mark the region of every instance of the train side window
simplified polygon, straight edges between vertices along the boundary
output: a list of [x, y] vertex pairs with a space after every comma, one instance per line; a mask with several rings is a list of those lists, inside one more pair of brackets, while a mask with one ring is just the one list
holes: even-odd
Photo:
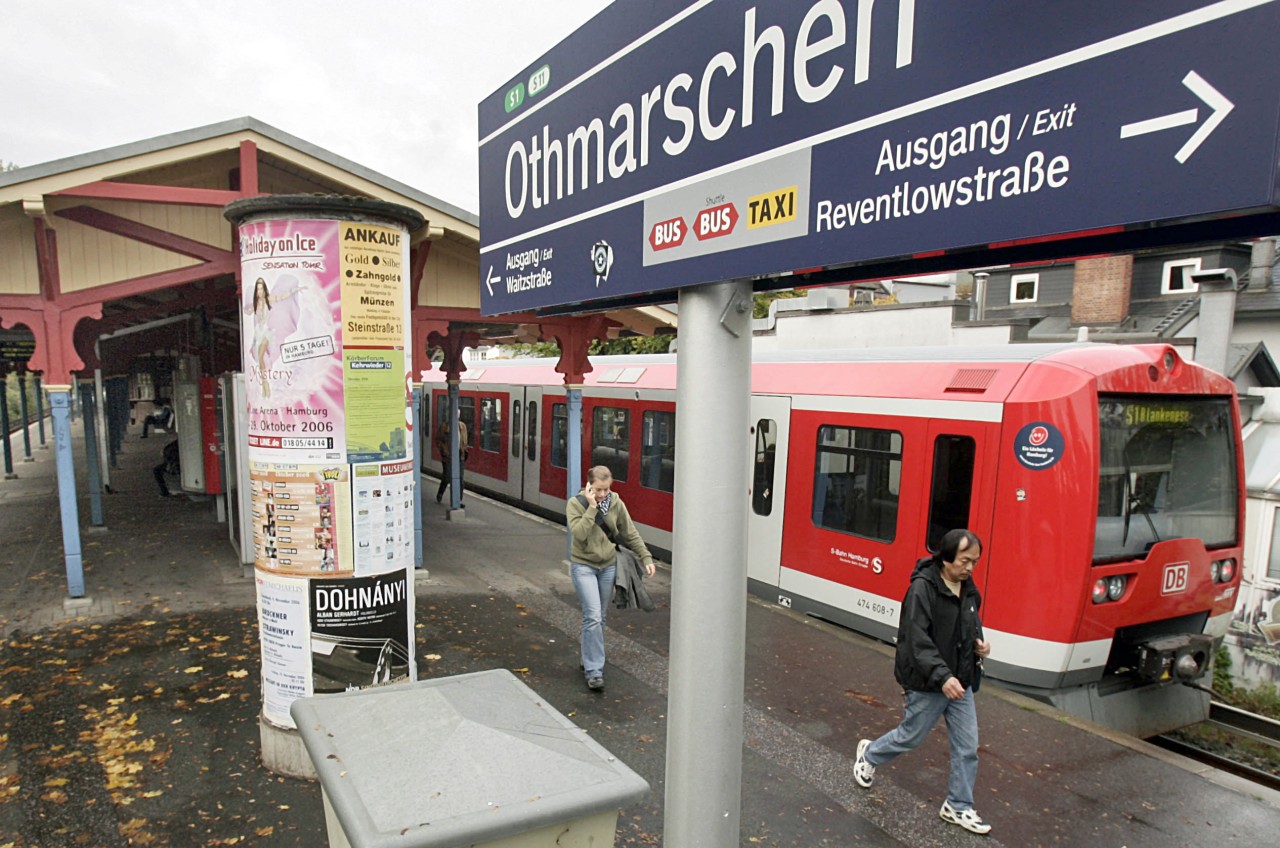
[[603, 465], [609, 468], [615, 481], [627, 483], [630, 457], [629, 448], [629, 410], [611, 407], [596, 407], [593, 412], [592, 425], [592, 433], [591, 466]]
[[669, 493], [674, 491], [675, 441], [675, 412], [650, 411], [643, 412], [642, 425], [641, 462], [641, 486]]
[[[476, 438], [475, 419], [475, 399], [471, 397], [459, 397], [459, 418], [466, 427], [468, 446], [474, 446]], [[449, 419], [449, 407], [447, 395], [440, 395], [437, 400], [436, 428], [442, 427]]]
[[537, 418], [538, 404], [534, 401], [527, 402], [527, 435], [526, 456], [529, 461], [535, 461], [537, 457], [537, 449], [538, 441], [537, 437], [538, 417]]
[[772, 508], [778, 427], [775, 421], [768, 419], [760, 419], [757, 424], [753, 466], [752, 507], [755, 513], [762, 516], [771, 515]]
[[551, 451], [550, 462], [553, 467], [567, 468], [567, 431], [568, 427], [567, 404], [553, 404], [551, 430]]
[[482, 450], [493, 452], [501, 452], [502, 418], [502, 399], [497, 397], [483, 397], [481, 401], [481, 415], [480, 446]]
[[477, 437], [475, 399], [474, 397], [459, 397], [459, 419], [466, 425], [467, 435], [467, 444], [471, 447], [475, 446]]
[[976, 443], [972, 437], [954, 435], [939, 435], [935, 441], [929, 515], [926, 544], [929, 551], [935, 552], [939, 549], [943, 535], [951, 529], [968, 529], [969, 524], [976, 449]]
[[516, 399], [512, 404], [512, 424], [511, 447], [512, 456], [516, 458], [520, 458], [521, 452], [522, 432], [522, 402]]
[[431, 430], [431, 438], [435, 439], [435, 431], [443, 427], [445, 422], [449, 419], [449, 399], [448, 395], [440, 395], [435, 397], [435, 429]]
[[883, 542], [891, 542], [895, 540], [901, 478], [902, 434], [896, 431], [823, 425], [818, 429], [812, 519], [817, 526]]

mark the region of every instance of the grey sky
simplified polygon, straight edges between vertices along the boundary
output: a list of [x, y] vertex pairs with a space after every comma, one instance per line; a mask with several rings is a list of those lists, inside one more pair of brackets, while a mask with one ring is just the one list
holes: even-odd
[[0, 52], [0, 79], [4, 80], [0, 128], [0, 160], [29, 165], [248, 115], [470, 211], [478, 211], [476, 104], [607, 5], [607, 0], [222, 0], [135, 0], [16, 0], [0, 7], [4, 47]]

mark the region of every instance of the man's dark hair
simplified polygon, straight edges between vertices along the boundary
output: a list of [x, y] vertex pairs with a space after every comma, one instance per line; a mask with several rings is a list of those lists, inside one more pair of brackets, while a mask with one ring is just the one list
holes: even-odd
[[982, 548], [982, 542], [975, 534], [965, 529], [953, 529], [945, 534], [942, 539], [936, 556], [939, 562], [954, 562], [959, 552], [963, 540], [967, 540], [970, 548], [976, 547], [980, 552]]

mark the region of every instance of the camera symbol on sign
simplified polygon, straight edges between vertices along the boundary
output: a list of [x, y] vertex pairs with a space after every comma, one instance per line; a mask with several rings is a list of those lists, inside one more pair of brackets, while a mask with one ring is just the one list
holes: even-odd
[[592, 269], [596, 279], [595, 282], [597, 287], [602, 283], [607, 281], [613, 262], [613, 250], [605, 241], [598, 241], [591, 248], [591, 257]]

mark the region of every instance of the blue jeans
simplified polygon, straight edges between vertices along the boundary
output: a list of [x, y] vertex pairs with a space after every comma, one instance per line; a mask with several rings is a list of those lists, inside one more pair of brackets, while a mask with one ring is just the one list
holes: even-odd
[[959, 812], [973, 808], [973, 792], [977, 776], [979, 736], [973, 691], [967, 688], [961, 700], [950, 700], [940, 692], [906, 691], [904, 718], [898, 726], [873, 742], [865, 753], [865, 759], [871, 766], [879, 766], [920, 745], [940, 718], [945, 715], [950, 746], [950, 770], [947, 801]]
[[602, 677], [605, 663], [604, 631], [607, 608], [612, 598], [616, 576], [616, 564], [600, 569], [574, 562], [570, 568], [570, 575], [582, 608], [583, 618], [581, 637], [581, 658], [586, 678]]

